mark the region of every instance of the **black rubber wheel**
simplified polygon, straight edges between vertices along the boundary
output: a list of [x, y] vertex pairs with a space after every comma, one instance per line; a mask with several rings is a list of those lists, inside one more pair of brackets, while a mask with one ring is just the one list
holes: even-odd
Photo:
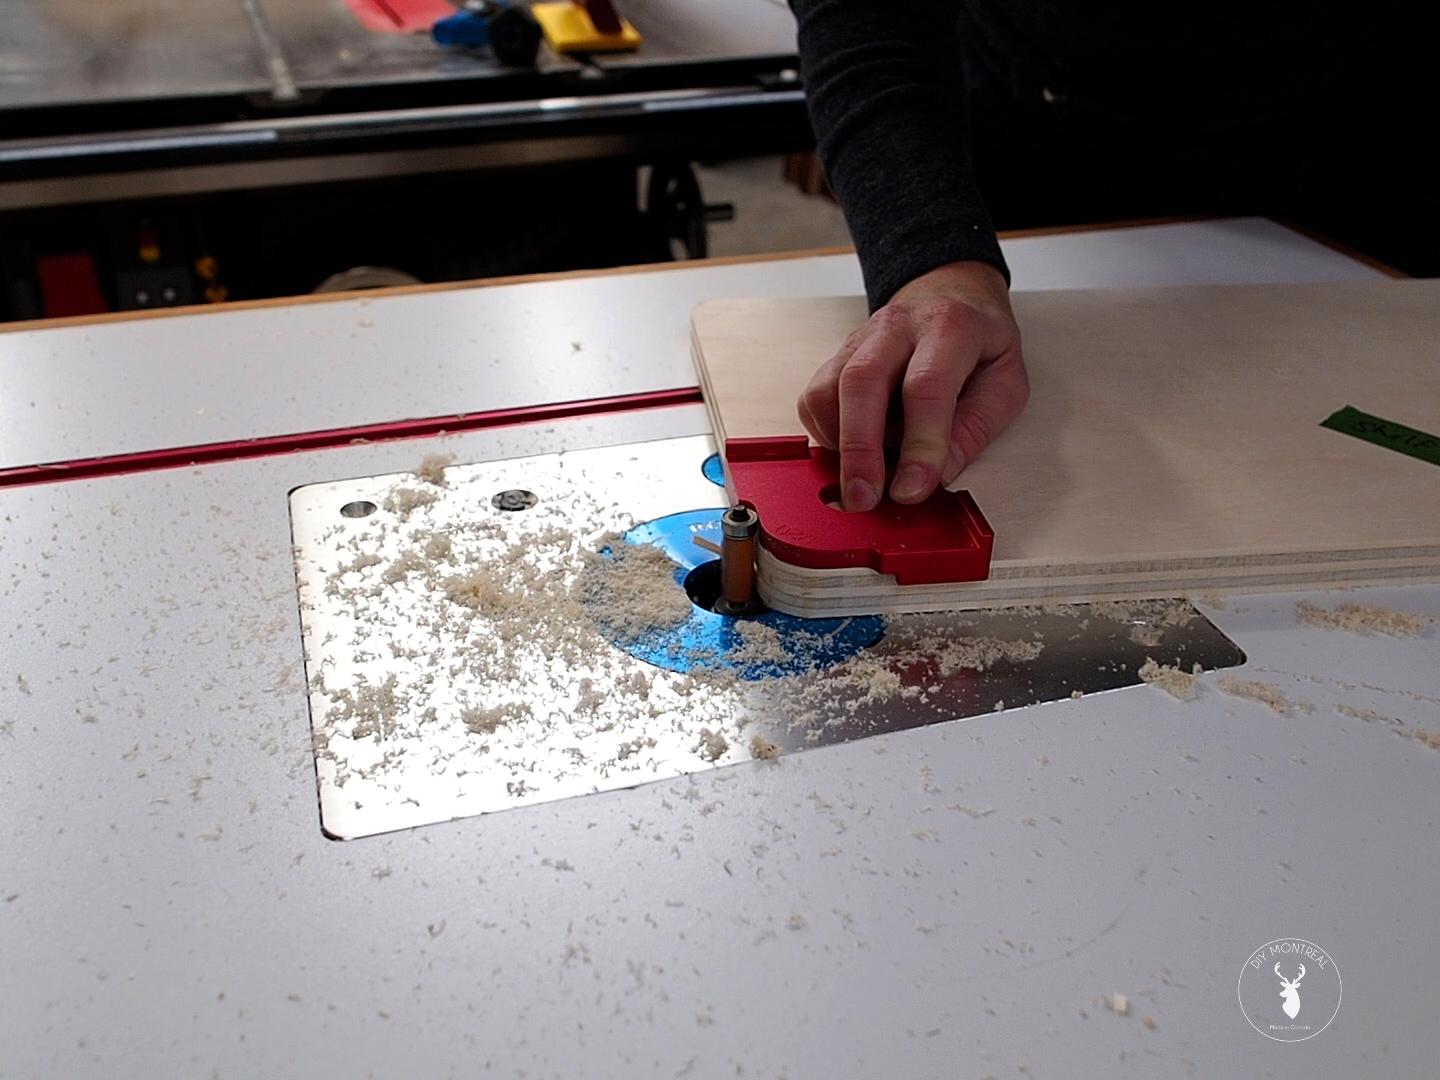
[[652, 166], [647, 192], [646, 211], [672, 258], [677, 244], [687, 258], [700, 259], [708, 256], [708, 237], [706, 207], [695, 173], [688, 163], [661, 163]]

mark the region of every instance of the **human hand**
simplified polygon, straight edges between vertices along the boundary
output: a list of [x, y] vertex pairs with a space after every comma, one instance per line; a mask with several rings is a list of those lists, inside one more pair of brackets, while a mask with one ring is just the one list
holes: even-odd
[[901, 504], [924, 502], [941, 484], [948, 485], [1024, 409], [1029, 392], [1018, 327], [1012, 313], [1005, 278], [995, 268], [980, 262], [956, 262], [935, 269], [907, 283], [861, 327], [851, 334], [837, 354], [819, 368], [797, 403], [800, 420], [820, 445], [840, 452], [842, 504], [847, 511], [867, 511], [879, 503], [886, 479], [885, 444], [887, 413], [898, 386], [903, 413], [903, 432], [890, 497]]

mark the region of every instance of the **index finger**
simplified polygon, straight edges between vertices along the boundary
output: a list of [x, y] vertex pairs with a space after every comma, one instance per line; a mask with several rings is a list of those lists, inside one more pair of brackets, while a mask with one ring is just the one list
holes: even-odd
[[913, 342], [909, 334], [888, 321], [875, 323], [875, 330], [860, 345], [841, 371], [839, 381], [839, 436], [837, 442], [841, 457], [841, 495], [844, 508], [851, 511], [866, 511], [878, 504], [884, 487], [885, 471], [883, 448], [886, 415], [890, 397], [913, 351]]
[[950, 453], [952, 426], [960, 391], [980, 360], [982, 344], [977, 334], [970, 327], [939, 325], [922, 333], [903, 379], [904, 436], [890, 496], [899, 503], [918, 503], [928, 498], [943, 481], [943, 470]]

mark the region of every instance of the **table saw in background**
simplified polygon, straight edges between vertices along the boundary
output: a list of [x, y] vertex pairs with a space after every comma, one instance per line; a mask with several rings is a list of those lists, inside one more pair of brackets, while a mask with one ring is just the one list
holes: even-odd
[[[21, 0], [8, 6], [0, 30], [0, 274], [11, 286], [0, 298], [0, 319], [71, 314], [107, 307], [130, 309], [309, 292], [352, 266], [381, 266], [429, 281], [660, 260], [676, 245], [703, 256], [705, 208], [688, 167], [695, 160], [806, 150], [811, 138], [795, 67], [794, 18], [774, 1], [630, 0], [619, 11], [643, 33], [643, 44], [627, 52], [561, 55], [542, 43], [533, 66], [500, 65], [488, 49], [441, 48], [426, 33], [393, 33], [374, 12], [407, 8], [341, 0], [68, 3], [55, 0]], [[654, 166], [644, 208], [636, 206], [636, 167]], [[85, 254], [89, 268], [59, 258]]]
[[[1436, 751], [1415, 733], [1440, 728], [1439, 587], [1225, 599], [1179, 621], [1061, 614], [1070, 624], [988, 624], [1007, 655], [955, 665], [939, 688], [895, 706], [841, 674], [897, 645], [897, 623], [853, 619], [812, 636], [801, 683], [771, 654], [735, 649], [720, 618], [678, 624], [673, 648], [589, 647], [553, 616], [600, 598], [600, 620], [627, 611], [624, 589], [557, 591], [551, 608], [510, 608], [488, 578], [446, 573], [437, 590], [472, 613], [460, 634], [416, 582], [458, 550], [548, 589], [579, 531], [595, 567], [638, 544], [669, 557], [627, 581], [636, 595], [681, 597], [723, 500], [689, 354], [689, 314], [698, 302], [729, 296], [829, 296], [861, 290], [854, 256], [822, 254], [12, 331], [0, 336], [0, 546], [6, 631], [0, 658], [0, 784], [11, 825], [0, 860], [0, 1000], [7, 1070], [19, 1075], [322, 1074], [739, 1075], [1426, 1075], [1437, 940], [1433, 924]], [[1121, 228], [1004, 241], [1017, 288], [1371, 281], [1379, 272], [1264, 220]], [[1141, 655], [1200, 645], [1209, 651], [1188, 701], [1135, 682]], [[1290, 1001], [1254, 961], [1270, 947], [1314, 1037], [1293, 1045], [1252, 1029], [1252, 1017]], [[1408, 614], [1410, 633], [1358, 633], [1316, 624], [1353, 601]], [[550, 693], [548, 740], [516, 743], [512, 709]], [[944, 623], [927, 647], [977, 639], [974, 624]], [[537, 624], [566, 636], [536, 675]], [[797, 703], [823, 720], [814, 740], [790, 724]], [[682, 670], [698, 654], [730, 681]]]

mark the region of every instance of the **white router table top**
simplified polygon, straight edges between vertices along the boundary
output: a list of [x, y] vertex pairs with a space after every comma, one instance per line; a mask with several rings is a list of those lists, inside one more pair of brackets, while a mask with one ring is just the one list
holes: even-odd
[[[1272, 682], [1297, 706], [1287, 716], [1219, 691], [1211, 677], [1188, 704], [1144, 687], [931, 727], [652, 785], [341, 844], [319, 833], [285, 495], [298, 484], [402, 470], [439, 448], [468, 461], [705, 432], [704, 409], [690, 406], [421, 441], [384, 443], [177, 470], [1, 490], [0, 786], [7, 823], [0, 858], [0, 1076], [1017, 1076], [1428, 1075], [1436, 1009], [1437, 755], [1378, 717], [1440, 728], [1440, 644], [1434, 624], [1421, 638], [1362, 637], [1297, 624], [1293, 599], [1236, 601], [1211, 616], [1250, 656], [1239, 676]], [[547, 394], [569, 398], [686, 381], [689, 300], [788, 287], [829, 294], [857, 284], [852, 261], [834, 258], [531, 286], [478, 326], [483, 290], [0, 335], [0, 435], [6, 464], [473, 408]], [[1027, 240], [1012, 252], [1022, 284], [1049, 266], [1075, 285], [1124, 278], [1347, 276], [1356, 266], [1269, 226], [1239, 224]], [[1300, 1046], [1273, 1042], [1248, 1028], [1235, 984], [1251, 951], [1280, 935], [1307, 938], [1332, 953], [1345, 978], [1344, 1004], [1330, 1029]], [[1381, 591], [1365, 599], [1437, 618], [1440, 588]], [[456, 326], [491, 350], [494, 367], [471, 380]], [[559, 294], [582, 330], [523, 322]], [[566, 361], [571, 336], [619, 367]], [[169, 364], [204, 348], [214, 382]], [[1097, 1004], [1114, 992], [1129, 995], [1128, 1017]]]
[[[772, 261], [692, 264], [640, 273], [601, 274], [550, 281], [227, 310], [0, 333], [0, 468], [215, 442], [695, 385], [690, 353], [690, 311], [699, 301], [726, 296], [826, 296], [861, 292], [860, 267], [851, 253]], [[1266, 220], [1243, 219], [1022, 238], [1004, 243], [1017, 289], [1125, 285], [1370, 280], [1379, 272]]]

